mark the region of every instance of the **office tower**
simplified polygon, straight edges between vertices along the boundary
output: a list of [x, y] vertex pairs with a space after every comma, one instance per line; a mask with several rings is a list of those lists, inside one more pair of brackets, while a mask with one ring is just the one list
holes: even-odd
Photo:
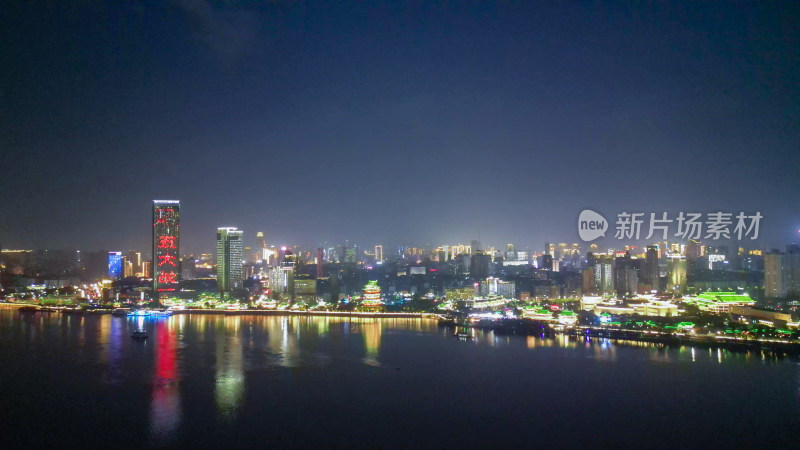
[[548, 270], [552, 271], [554, 267], [553, 263], [553, 259], [552, 255], [548, 254], [546, 254], [541, 256], [541, 259], [540, 268], [544, 270]]
[[256, 247], [255, 252], [256, 258], [263, 261], [268, 263], [270, 255], [270, 252], [265, 240], [264, 233], [262, 232], [257, 232], [256, 237]]
[[293, 287], [293, 295], [292, 297], [295, 302], [303, 303], [310, 306], [316, 305], [318, 301], [317, 298], [317, 280], [306, 274], [299, 274], [294, 278]]
[[589, 294], [594, 292], [594, 266], [593, 264], [583, 270], [582, 275], [582, 290], [583, 294]]
[[112, 279], [120, 278], [123, 274], [123, 260], [122, 253], [118, 251], [108, 252], [108, 277]]
[[222, 227], [217, 230], [216, 248], [217, 252], [217, 281], [219, 290], [223, 292], [241, 288], [243, 285], [243, 253], [242, 236], [243, 232], [234, 227]]
[[135, 275], [132, 262], [126, 257], [123, 257], [123, 277], [127, 278], [128, 277], [134, 277]]
[[357, 261], [356, 250], [353, 248], [346, 248], [345, 251], [344, 262], [347, 263], [356, 263]]
[[644, 276], [644, 282], [649, 285], [651, 291], [658, 291], [660, 283], [660, 272], [658, 254], [658, 246], [647, 246], [646, 254]]
[[687, 260], [681, 255], [670, 255], [668, 258], [668, 283], [667, 290], [673, 293], [682, 295], [686, 291], [687, 281]]
[[146, 276], [146, 274], [152, 274], [153, 272], [153, 266], [152, 261], [147, 260], [149, 261], [142, 261], [142, 276]]
[[800, 246], [794, 244], [787, 246], [783, 259], [783, 270], [785, 291], [787, 296], [795, 296], [800, 294]]
[[135, 276], [139, 277], [148, 275], [148, 273], [143, 273], [142, 268], [142, 253], [135, 251], [128, 251], [126, 255], [126, 262], [130, 264], [130, 268], [131, 274], [125, 276]]
[[196, 278], [196, 262], [193, 255], [181, 259], [181, 280], [191, 280]]
[[472, 240], [471, 243], [470, 250], [471, 248], [471, 253], [475, 255], [476, 251], [480, 250], [480, 244], [478, 240]]
[[516, 261], [517, 259], [517, 253], [516, 253], [514, 245], [509, 243], [507, 246], [506, 251], [504, 256], [505, 260], [510, 261]]
[[512, 281], [504, 281], [494, 277], [490, 277], [481, 281], [479, 289], [481, 296], [495, 295], [499, 295], [505, 298], [514, 298], [515, 292], [515, 283]]
[[475, 279], [483, 279], [489, 276], [489, 268], [491, 260], [490, 256], [483, 253], [483, 252], [479, 250], [471, 256], [470, 267], [470, 276]]
[[768, 298], [781, 298], [786, 296], [786, 292], [784, 280], [784, 266], [783, 261], [784, 255], [776, 250], [772, 250], [764, 255], [764, 296]]
[[316, 274], [317, 278], [320, 278], [324, 276], [324, 271], [323, 266], [324, 262], [323, 255], [323, 249], [321, 248], [317, 248], [316, 265]]
[[700, 242], [694, 239], [690, 239], [687, 244], [685, 250], [687, 260], [696, 260], [702, 256], [702, 246]]
[[153, 233], [152, 237], [153, 251], [152, 271], [154, 291], [157, 293], [177, 291], [179, 279], [180, 219], [180, 203], [176, 200], [153, 200]]
[[593, 292], [600, 295], [611, 294], [614, 290], [614, 261], [612, 255], [599, 254], [601, 255], [593, 255], [590, 259], [593, 269], [594, 280], [593, 287]]
[[282, 284], [282, 293], [288, 295], [293, 301], [294, 289], [294, 281], [296, 273], [296, 267], [298, 266], [296, 256], [289, 250], [282, 247], [284, 253], [280, 263], [280, 281]]
[[616, 252], [614, 262], [614, 287], [618, 297], [625, 297], [636, 293], [636, 286], [638, 283], [638, 277], [632, 263], [631, 257], [629, 251], [623, 252]]
[[376, 262], [381, 263], [383, 262], [383, 250], [382, 245], [376, 245], [375, 248], [375, 258]]
[[554, 260], [560, 261], [562, 258], [566, 257], [569, 253], [569, 249], [568, 244], [564, 243], [559, 243], [555, 250], [554, 255]]

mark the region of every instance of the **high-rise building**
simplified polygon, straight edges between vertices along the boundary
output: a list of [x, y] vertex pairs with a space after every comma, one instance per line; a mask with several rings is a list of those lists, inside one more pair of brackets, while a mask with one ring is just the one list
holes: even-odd
[[601, 255], [593, 255], [590, 259], [590, 266], [593, 267], [593, 273], [594, 277], [593, 292], [599, 295], [611, 294], [614, 290], [614, 261], [612, 256], [600, 254]]
[[[140, 277], [150, 275], [147, 273], [143, 273], [142, 268], [142, 253], [135, 251], [128, 251], [126, 257], [126, 261], [130, 266], [130, 275], [125, 276], [135, 276]], [[126, 265], [126, 270], [128, 270], [127, 267]]]
[[658, 291], [660, 284], [660, 273], [658, 253], [658, 247], [653, 245], [647, 247], [645, 259], [644, 282], [649, 285], [651, 291]]
[[471, 256], [470, 269], [470, 276], [476, 279], [483, 279], [489, 276], [489, 268], [491, 260], [490, 256], [483, 253], [482, 251], [478, 250]]
[[123, 261], [122, 252], [117, 251], [108, 252], [108, 277], [112, 279], [120, 278], [123, 274]]
[[123, 260], [123, 275], [125, 278], [129, 277], [133, 277], [136, 275], [135, 274], [132, 262], [126, 257], [124, 257]]
[[777, 251], [767, 252], [764, 256], [764, 296], [768, 298], [780, 298], [785, 297], [786, 293], [784, 286], [783, 267], [783, 254]]
[[544, 270], [548, 270], [552, 271], [554, 269], [554, 265], [553, 256], [550, 254], [545, 254], [541, 256], [541, 261], [539, 265], [540, 268]]
[[688, 260], [696, 260], [702, 256], [702, 245], [698, 240], [690, 239], [686, 245], [685, 250], [686, 256]]
[[293, 289], [293, 300], [296, 302], [303, 303], [310, 306], [317, 304], [317, 280], [306, 274], [299, 274], [294, 278]]
[[479, 288], [481, 296], [496, 295], [500, 295], [505, 298], [514, 298], [515, 292], [515, 283], [512, 281], [504, 281], [494, 277], [490, 277], [481, 281]]
[[148, 261], [142, 261], [142, 274], [152, 274], [153, 272], [153, 266], [152, 261], [146, 260]]
[[800, 294], [800, 246], [794, 244], [787, 246], [787, 248], [783, 260], [783, 266], [784, 284], [787, 296], [795, 296]]
[[268, 263], [271, 255], [271, 253], [266, 243], [265, 238], [263, 232], [257, 232], [256, 237], [256, 248], [254, 253], [256, 258], [265, 262]]
[[619, 297], [629, 296], [637, 293], [638, 275], [637, 271], [634, 269], [629, 250], [625, 252], [616, 252], [614, 262], [614, 287]]
[[152, 271], [154, 291], [157, 293], [177, 291], [180, 271], [179, 267], [180, 215], [180, 203], [176, 200], [153, 200], [153, 233], [152, 237], [153, 253]]
[[517, 259], [517, 253], [513, 244], [509, 243], [507, 246], [506, 251], [504, 256], [505, 260], [510, 261], [516, 261]]
[[668, 282], [667, 291], [681, 295], [685, 293], [687, 285], [687, 260], [683, 255], [677, 254], [673, 254], [668, 257]]
[[326, 275], [325, 274], [324, 266], [323, 265], [325, 260], [322, 256], [322, 247], [318, 247], [320, 248], [317, 248], [317, 278], [321, 278]]
[[347, 263], [355, 263], [357, 262], [357, 258], [355, 249], [351, 248], [346, 248], [345, 251], [344, 262]]
[[472, 239], [470, 249], [471, 247], [471, 253], [474, 254], [479, 250], [481, 249], [480, 246], [480, 244], [478, 240], [473, 240]]
[[382, 245], [376, 245], [375, 248], [375, 258], [376, 262], [381, 263], [384, 261], [383, 254], [383, 249]]
[[243, 286], [243, 245], [242, 238], [243, 232], [234, 227], [220, 227], [217, 231], [216, 245], [217, 255], [217, 281], [219, 290], [222, 292], [240, 288]]

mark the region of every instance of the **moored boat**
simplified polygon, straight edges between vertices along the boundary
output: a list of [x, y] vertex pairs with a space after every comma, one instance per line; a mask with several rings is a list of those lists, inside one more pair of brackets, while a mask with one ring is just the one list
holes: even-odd
[[141, 339], [146, 339], [148, 336], [147, 332], [143, 330], [137, 330], [133, 332], [132, 337], [133, 338], [138, 340]]

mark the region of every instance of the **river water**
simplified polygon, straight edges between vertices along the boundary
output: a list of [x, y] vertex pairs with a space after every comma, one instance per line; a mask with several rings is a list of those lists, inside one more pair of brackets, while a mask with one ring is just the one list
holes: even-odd
[[[427, 319], [355, 319], [322, 317], [181, 315], [158, 319], [0, 311], [0, 448], [65, 447], [300, 447], [585, 447], [740, 447], [749, 446], [796, 447], [800, 433], [800, 366], [796, 357], [781, 358], [762, 352], [741, 353], [690, 347], [672, 348], [649, 344], [598, 339], [503, 336], [471, 330], [476, 339], [463, 341]], [[137, 328], [148, 330], [149, 338], [140, 342], [130, 337]]]

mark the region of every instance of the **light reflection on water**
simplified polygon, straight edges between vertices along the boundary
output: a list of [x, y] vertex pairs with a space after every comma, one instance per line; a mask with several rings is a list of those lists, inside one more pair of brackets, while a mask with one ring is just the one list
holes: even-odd
[[177, 353], [177, 321], [158, 321], [155, 326], [156, 332], [155, 357], [149, 420], [152, 442], [156, 445], [166, 445], [179, 425], [181, 417], [180, 397], [178, 384], [179, 380], [179, 371]]
[[[654, 367], [654, 375], [673, 368], [670, 376], [702, 375], [715, 366], [737, 367], [775, 365], [783, 360], [770, 352], [741, 353], [696, 347], [671, 347], [657, 343], [563, 335], [512, 336], [474, 329], [457, 329], [470, 339], [455, 339], [453, 328], [440, 328], [433, 320], [282, 316], [177, 315], [170, 318], [132, 318], [88, 315], [36, 314], [22, 315], [0, 311], [0, 341], [31, 348], [30, 353], [51, 349], [68, 354], [93, 373], [99, 374], [95, 389], [135, 390], [144, 385], [147, 395], [143, 397], [148, 443], [155, 446], [178, 445], [191, 422], [201, 408], [208, 409], [203, 421], [218, 427], [235, 427], [253, 413], [252, 396], [264, 402], [286, 389], [305, 394], [309, 383], [337, 383], [346, 392], [380, 392], [394, 389], [386, 380], [407, 381], [409, 389], [418, 389], [417, 378], [433, 384], [443, 365], [456, 367], [451, 373], [469, 380], [472, 375], [481, 382], [458, 384], [450, 394], [460, 395], [460, 389], [473, 389], [495, 376], [496, 361], [506, 361], [505, 373], [512, 374], [518, 362], [533, 361], [549, 368], [565, 360], [566, 367], [588, 360], [592, 370], [612, 370], [616, 367]], [[796, 369], [786, 395], [800, 400], [800, 371]], [[146, 341], [132, 340], [131, 333], [140, 327], [150, 334]], [[320, 399], [330, 393], [311, 387]], [[422, 361], [413, 352], [426, 354]], [[353, 374], [354, 381], [343, 380]]]

